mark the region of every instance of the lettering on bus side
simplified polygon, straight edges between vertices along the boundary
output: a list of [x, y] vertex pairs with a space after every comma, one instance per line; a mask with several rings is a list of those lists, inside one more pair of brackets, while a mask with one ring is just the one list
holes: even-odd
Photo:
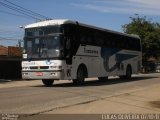
[[98, 50], [92, 50], [84, 48], [84, 53], [87, 53], [94, 54], [98, 55]]

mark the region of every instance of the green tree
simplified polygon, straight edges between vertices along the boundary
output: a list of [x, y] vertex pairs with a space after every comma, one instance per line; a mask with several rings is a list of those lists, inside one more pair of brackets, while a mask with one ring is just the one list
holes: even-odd
[[149, 18], [148, 20], [146, 16], [142, 17], [141, 17], [137, 14], [134, 15], [136, 16], [130, 17], [131, 21], [129, 24], [126, 24], [122, 26], [124, 32], [130, 34], [136, 34], [140, 36], [142, 42], [142, 46], [143, 58], [145, 60], [149, 58], [150, 57], [156, 57], [157, 59], [158, 55], [158, 51], [160, 51], [160, 24], [156, 22], [156, 23], [151, 21]]

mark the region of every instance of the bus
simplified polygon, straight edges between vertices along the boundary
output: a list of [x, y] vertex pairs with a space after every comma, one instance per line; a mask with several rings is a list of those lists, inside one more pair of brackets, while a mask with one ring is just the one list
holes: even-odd
[[51, 20], [43, 21], [31, 24], [25, 26], [24, 45], [23, 53], [22, 68], [22, 79], [40, 79], [45, 86], [52, 86], [55, 80], [72, 80], [74, 84], [80, 85], [84, 84], [85, 78], [90, 78], [97, 77], [100, 81], [104, 81], [108, 79], [108, 76], [118, 76], [121, 78], [130, 79], [133, 74], [137, 74], [141, 69], [142, 60], [141, 43], [140, 38], [136, 35], [131, 35], [118, 32], [89, 25], [72, 20], [61, 19], [63, 20]]

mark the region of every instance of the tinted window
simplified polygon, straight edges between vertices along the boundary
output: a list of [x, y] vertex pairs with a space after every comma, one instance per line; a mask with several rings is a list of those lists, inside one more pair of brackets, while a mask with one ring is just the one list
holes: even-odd
[[122, 49], [131, 50], [139, 51], [141, 50], [140, 41], [138, 38], [135, 38], [131, 37], [116, 33], [110, 32], [111, 31], [100, 30], [80, 25], [79, 27], [78, 25], [78, 31], [77, 35], [75, 32], [75, 29], [71, 30], [73, 29], [69, 27], [69, 28], [71, 32], [72, 30], [71, 35], [76, 35], [76, 36], [77, 40], [79, 40], [78, 42], [81, 44], [92, 45], [99, 46], [110, 47]]

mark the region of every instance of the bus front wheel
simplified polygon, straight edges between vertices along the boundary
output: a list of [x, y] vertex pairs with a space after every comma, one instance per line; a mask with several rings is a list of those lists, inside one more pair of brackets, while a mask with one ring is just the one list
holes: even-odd
[[73, 79], [73, 84], [78, 85], [83, 85], [86, 77], [87, 77], [87, 68], [83, 65], [82, 65], [78, 68], [77, 73], [77, 79]]
[[52, 86], [54, 82], [54, 80], [46, 79], [42, 79], [43, 84], [48, 87]]

